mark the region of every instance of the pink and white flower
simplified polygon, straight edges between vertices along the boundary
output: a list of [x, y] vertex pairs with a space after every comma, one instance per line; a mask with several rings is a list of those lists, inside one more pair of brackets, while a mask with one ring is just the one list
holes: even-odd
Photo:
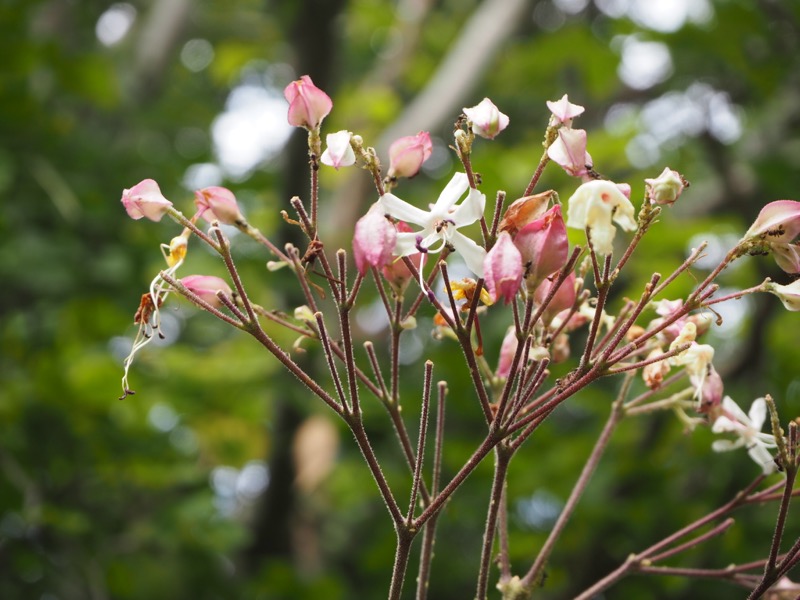
[[470, 108], [463, 108], [463, 112], [471, 122], [473, 133], [487, 139], [492, 139], [507, 127], [509, 123], [509, 117], [501, 112], [492, 102], [489, 98], [485, 98], [477, 105]]
[[173, 206], [172, 202], [168, 200], [163, 196], [157, 183], [152, 179], [145, 179], [131, 188], [123, 191], [121, 201], [128, 215], [132, 218], [136, 220], [143, 218], [158, 222], [169, 209]]
[[320, 159], [323, 164], [334, 167], [337, 171], [340, 167], [346, 167], [355, 164], [356, 156], [350, 143], [352, 135], [350, 131], [344, 130], [340, 131], [326, 136], [327, 147]]
[[601, 255], [611, 254], [613, 250], [613, 241], [616, 234], [616, 228], [613, 223], [618, 224], [623, 230], [632, 231], [638, 229], [634, 215], [634, 208], [630, 201], [613, 182], [602, 180], [592, 180], [581, 185], [569, 199], [567, 226], [580, 229], [589, 229], [589, 235], [593, 246], [596, 252]]

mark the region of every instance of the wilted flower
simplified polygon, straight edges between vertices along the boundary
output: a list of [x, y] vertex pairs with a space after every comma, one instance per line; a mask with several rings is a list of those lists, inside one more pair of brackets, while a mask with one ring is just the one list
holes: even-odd
[[508, 116], [500, 112], [498, 108], [493, 104], [489, 98], [484, 98], [479, 104], [471, 108], [463, 108], [463, 112], [472, 123], [472, 130], [475, 134], [488, 139], [492, 139], [508, 126], [509, 120]]
[[366, 215], [357, 221], [353, 240], [353, 251], [356, 264], [359, 271], [363, 276], [371, 265], [380, 268], [391, 263], [398, 235], [394, 225], [385, 216], [384, 207], [377, 201], [370, 208]]
[[338, 170], [341, 167], [352, 166], [355, 162], [355, 154], [350, 143], [352, 135], [348, 130], [343, 130], [326, 136], [327, 147], [320, 159], [322, 163], [333, 167]]
[[[414, 206], [390, 193], [384, 194], [378, 201], [385, 213], [397, 219], [423, 227], [421, 231], [397, 233], [397, 242], [393, 253], [398, 256], [408, 256], [418, 252], [426, 253], [440, 251], [445, 244], [450, 244], [459, 252], [470, 270], [478, 276], [483, 276], [483, 261], [486, 253], [484, 249], [457, 229], [475, 223], [483, 214], [486, 196], [477, 190], [469, 187], [467, 176], [463, 173], [456, 173], [447, 185], [428, 212]], [[461, 204], [455, 205], [468, 189], [467, 195]]]
[[123, 191], [121, 201], [126, 211], [131, 218], [137, 220], [143, 217], [158, 222], [173, 204], [163, 196], [157, 183], [151, 179], [146, 179], [131, 188]]
[[667, 168], [656, 178], [645, 179], [647, 197], [652, 204], [665, 205], [672, 205], [677, 199], [687, 184], [683, 177], [676, 171]]
[[284, 90], [284, 95], [289, 104], [288, 121], [291, 126], [303, 127], [309, 130], [318, 128], [321, 122], [332, 111], [332, 100], [327, 94], [313, 84], [312, 80], [308, 75], [304, 75], [300, 79], [289, 84]]
[[552, 114], [551, 121], [551, 125], [562, 123], [568, 127], [571, 126], [572, 119], [580, 115], [585, 111], [584, 107], [570, 103], [566, 93], [559, 101], [547, 101], [546, 103]]
[[633, 231], [638, 227], [634, 218], [634, 207], [613, 182], [602, 180], [594, 180], [582, 184], [569, 199], [567, 226], [580, 229], [589, 228], [589, 233], [592, 244], [597, 253], [603, 255], [611, 254], [616, 230], [612, 222], [616, 222], [623, 230]]
[[789, 200], [779, 200], [767, 204], [761, 211], [755, 221], [745, 234], [743, 240], [760, 240], [771, 250], [779, 267], [789, 273], [800, 273], [800, 248], [794, 240], [800, 235], [800, 202]]
[[762, 467], [764, 474], [770, 474], [776, 470], [776, 465], [769, 450], [777, 446], [773, 435], [760, 432], [767, 417], [767, 406], [764, 398], [755, 399], [747, 415], [730, 397], [725, 397], [722, 402], [722, 413], [714, 422], [711, 430], [715, 433], [732, 433], [738, 436], [736, 440], [715, 440], [712, 446], [713, 450], [719, 452], [733, 450], [740, 447], [746, 447], [751, 458]]
[[543, 215], [520, 229], [514, 238], [514, 243], [519, 250], [525, 267], [525, 276], [529, 289], [535, 289], [541, 281], [553, 273], [561, 269], [567, 261], [569, 249], [566, 227], [562, 215], [560, 205], [555, 205]]
[[547, 154], [550, 159], [559, 165], [571, 176], [579, 177], [587, 174], [592, 167], [592, 158], [586, 150], [587, 142], [586, 130], [563, 127], [558, 130], [558, 135], [554, 142], [547, 148]]
[[191, 275], [180, 279], [181, 284], [188, 290], [196, 295], [214, 308], [221, 308], [223, 305], [216, 292], [223, 292], [227, 297], [232, 297], [232, 291], [229, 285], [225, 281], [218, 277], [205, 275]]
[[227, 188], [216, 186], [212, 186], [195, 191], [195, 203], [202, 218], [209, 222], [216, 220], [223, 224], [232, 225], [244, 222], [244, 217], [240, 211], [234, 194]]
[[429, 132], [420, 131], [417, 135], [402, 137], [393, 142], [389, 148], [390, 166], [388, 172], [388, 177], [403, 177], [412, 178], [418, 173], [422, 165], [430, 156], [432, 152], [432, 144]]
[[528, 224], [541, 217], [548, 210], [549, 202], [558, 196], [552, 189], [542, 193], [517, 199], [507, 208], [499, 225], [499, 231], [506, 231], [510, 233], [513, 239], [517, 232]]
[[502, 297], [506, 304], [511, 302], [519, 289], [523, 274], [522, 256], [507, 232], [502, 232], [491, 250], [487, 253], [483, 263], [483, 270], [487, 288], [494, 301]]
[[[645, 383], [649, 388], [654, 390], [660, 388], [663, 382], [664, 378], [670, 371], [670, 366], [668, 360], [661, 360], [649, 364], [643, 367], [642, 371], [642, 375]], [[662, 347], [656, 347], [648, 354], [647, 359], [650, 360], [663, 354]]]
[[800, 278], [792, 283], [787, 285], [780, 285], [768, 280], [762, 285], [764, 290], [777, 296], [781, 301], [787, 310], [792, 311], [800, 311]]

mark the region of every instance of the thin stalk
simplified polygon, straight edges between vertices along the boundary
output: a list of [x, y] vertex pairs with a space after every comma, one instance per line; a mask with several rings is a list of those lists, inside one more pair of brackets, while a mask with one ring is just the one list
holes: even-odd
[[498, 514], [505, 486], [509, 464], [514, 452], [501, 443], [494, 448], [495, 458], [494, 476], [489, 501], [489, 507], [484, 532], [476, 594], [476, 600], [486, 600], [491, 559], [497, 525]]
[[425, 369], [423, 387], [423, 392], [419, 428], [419, 433], [409, 506], [406, 521], [409, 528], [413, 521], [414, 510], [422, 476], [422, 469], [426, 439], [431, 392], [433, 363], [429, 359], [425, 364]]
[[545, 146], [545, 150], [530, 181], [523, 194], [523, 197], [530, 196], [539, 180], [545, 167], [550, 160], [550, 159], [547, 153], [547, 149], [552, 143], [551, 141], [548, 145], [546, 137]]
[[330, 339], [324, 322], [324, 318], [322, 312], [318, 312], [314, 314], [319, 332], [319, 338], [321, 342], [331, 376], [343, 410], [347, 411], [349, 408], [346, 401], [346, 397], [336, 365], [331, 347]]
[[630, 376], [624, 384], [619, 396], [612, 405], [611, 413], [586, 462], [578, 479], [575, 484], [565, 505], [533, 564], [521, 581], [525, 588], [531, 588], [541, 580], [545, 566], [560, 536], [578, 504], [607, 447], [614, 429], [624, 415], [624, 406], [623, 402], [632, 381]]

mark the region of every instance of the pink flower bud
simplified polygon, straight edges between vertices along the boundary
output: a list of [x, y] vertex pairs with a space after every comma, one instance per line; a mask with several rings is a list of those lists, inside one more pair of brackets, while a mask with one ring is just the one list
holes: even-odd
[[743, 240], [759, 240], [765, 244], [772, 253], [779, 267], [787, 273], [800, 273], [800, 246], [794, 241], [800, 233], [800, 202], [788, 200], [780, 200], [768, 204], [761, 211], [756, 220], [746, 233]]
[[356, 158], [350, 142], [352, 135], [348, 130], [343, 130], [326, 136], [327, 147], [320, 159], [322, 163], [333, 167], [338, 170], [341, 167], [352, 166], [355, 162]]
[[246, 221], [240, 211], [234, 194], [226, 188], [217, 186], [212, 186], [195, 191], [195, 203], [202, 218], [210, 223], [215, 220], [228, 225], [235, 225]]
[[672, 205], [678, 198], [687, 185], [686, 181], [681, 174], [666, 167], [663, 172], [656, 178], [652, 179], [645, 179], [646, 189], [647, 196], [651, 204], [664, 205]]
[[[549, 324], [559, 313], [571, 309], [576, 300], [576, 288], [575, 290], [576, 277], [574, 272], [570, 272], [554, 295], [551, 301], [545, 309], [542, 318], [545, 324]], [[537, 304], [543, 303], [549, 294], [552, 286], [554, 282], [552, 277], [544, 280], [534, 293], [534, 299]]]
[[789, 200], [779, 200], [767, 204], [760, 212], [756, 220], [745, 234], [744, 239], [759, 237], [771, 242], [790, 242], [800, 235], [800, 202]]
[[419, 132], [417, 135], [402, 137], [393, 142], [389, 149], [390, 165], [388, 173], [389, 177], [403, 177], [412, 178], [418, 173], [422, 165], [430, 156], [432, 152], [432, 144], [429, 132]]
[[712, 365], [709, 365], [709, 371], [697, 393], [698, 402], [697, 411], [704, 414], [708, 413], [721, 404], [723, 398], [724, 388], [723, 382], [720, 375]]
[[158, 222], [173, 204], [163, 196], [157, 183], [151, 179], [146, 179], [131, 188], [123, 191], [121, 201], [126, 211], [131, 218], [137, 220], [143, 217]]
[[566, 93], [559, 101], [547, 101], [547, 105], [552, 114], [551, 124], [556, 124], [560, 123], [569, 127], [573, 118], [580, 115], [585, 111], [584, 107], [570, 103]]
[[374, 203], [365, 216], [357, 220], [353, 241], [353, 252], [357, 268], [362, 275], [366, 273], [370, 266], [380, 268], [388, 264], [392, 261], [397, 235], [395, 227], [386, 217], [382, 207], [379, 203]]
[[505, 304], [509, 304], [514, 298], [520, 286], [523, 273], [522, 258], [510, 235], [506, 232], [502, 232], [491, 250], [487, 253], [483, 263], [484, 277], [488, 291], [495, 302], [503, 297]]
[[488, 139], [492, 139], [508, 126], [509, 120], [508, 116], [500, 112], [498, 108], [493, 104], [489, 98], [484, 98], [479, 104], [471, 108], [463, 108], [463, 112], [472, 123], [472, 130], [475, 134]]
[[220, 278], [215, 276], [197, 275], [190, 275], [179, 280], [188, 290], [196, 295], [213, 307], [220, 308], [223, 306], [216, 293], [222, 291], [227, 297], [232, 297], [232, 291], [228, 284]]
[[332, 111], [332, 100], [327, 94], [315, 86], [308, 75], [304, 75], [300, 79], [289, 84], [284, 90], [284, 96], [290, 104], [288, 114], [288, 121], [290, 125], [311, 130], [318, 128], [323, 119]]
[[496, 377], [501, 378], [506, 378], [509, 376], [512, 363], [518, 347], [518, 340], [514, 326], [508, 328], [505, 336], [502, 342], [499, 357], [497, 369], [495, 373]]
[[566, 228], [562, 215], [560, 205], [555, 205], [542, 216], [522, 228], [514, 238], [514, 243], [520, 252], [525, 269], [525, 276], [529, 289], [533, 290], [547, 277], [562, 268], [567, 261], [569, 249]]
[[587, 174], [592, 167], [592, 159], [586, 150], [587, 140], [586, 130], [563, 127], [558, 130], [558, 136], [547, 150], [548, 157], [559, 165], [571, 176], [579, 177]]
[[[392, 260], [382, 267], [382, 273], [384, 277], [390, 285], [398, 297], [402, 296], [408, 283], [413, 279], [413, 275], [401, 257], [393, 256]], [[418, 271], [421, 269], [422, 257], [421, 253], [408, 254], [408, 257], [416, 267]], [[407, 223], [400, 221], [396, 223], [396, 232], [407, 233], [414, 231]]]

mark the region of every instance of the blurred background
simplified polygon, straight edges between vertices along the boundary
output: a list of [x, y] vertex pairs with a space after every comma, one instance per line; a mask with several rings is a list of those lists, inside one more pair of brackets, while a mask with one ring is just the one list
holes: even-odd
[[[150, 281], [164, 265], [158, 246], [180, 232], [172, 222], [133, 222], [119, 204], [122, 189], [151, 177], [180, 209], [192, 214], [192, 189], [221, 184], [234, 190], [250, 222], [282, 245], [294, 236], [278, 215], [293, 194], [308, 198], [306, 138], [287, 125], [283, 86], [306, 73], [335, 100], [322, 133], [349, 128], [382, 153], [393, 138], [430, 129], [436, 148], [422, 175], [401, 185], [397, 194], [416, 203], [431, 202], [456, 166], [447, 145], [459, 110], [489, 96], [512, 121], [495, 142], [477, 141], [474, 160], [489, 199], [501, 188], [513, 199], [522, 194], [541, 153], [541, 138], [549, 116], [545, 103], [566, 94], [587, 109], [579, 121], [598, 172], [633, 187], [632, 199], [642, 198], [645, 177], [656, 177], [668, 164], [693, 184], [647, 237], [612, 303], [637, 295], [653, 270], [667, 275], [702, 239], [710, 241], [706, 261], [676, 282], [665, 297], [677, 298], [722, 257], [767, 201], [800, 197], [800, 4], [796, 0], [200, 0], [4, 0], [0, 2], [0, 349], [0, 597], [7, 600], [379, 598], [387, 593], [395, 535], [350, 435], [252, 340], [175, 299], [164, 312], [166, 338], [143, 350], [130, 375], [136, 395], [119, 402], [122, 362], [135, 334], [133, 314]], [[671, 415], [624, 421], [551, 561], [543, 597], [567, 599], [643, 548], [721, 504], [759, 472], [744, 453], [712, 454], [706, 429], [688, 435]], [[509, 489], [514, 572], [526, 571], [557, 515], [609, 411], [618, 382], [608, 380], [564, 405], [514, 460]], [[719, 306], [725, 323], [708, 334], [729, 394], [746, 409], [754, 397], [771, 393], [786, 421], [800, 412], [796, 319], [771, 295]], [[445, 508], [440, 524], [430, 598], [472, 598], [492, 465], [487, 460]], [[482, 437], [483, 422], [450, 344], [433, 340], [425, 316], [404, 345], [406, 415], [414, 432], [421, 352], [434, 357], [436, 378], [450, 381], [444, 476], [452, 475]], [[726, 535], [674, 560], [674, 565], [711, 568], [766, 556], [774, 511], [748, 508]], [[365, 172], [324, 170], [322, 212], [346, 248], [353, 222], [375, 198]], [[262, 305], [291, 311], [299, 300], [287, 276], [266, 271], [267, 256], [257, 244], [234, 237], [235, 255], [251, 294]], [[609, 591], [608, 598], [728, 598], [742, 592], [726, 584], [634, 576]], [[369, 405], [367, 423], [389, 478], [399, 491], [407, 488], [407, 471], [381, 407]], [[722, 287], [740, 290], [770, 277], [788, 283], [769, 257], [745, 258], [723, 275]], [[219, 260], [193, 242], [184, 273], [225, 274]], [[568, 197], [578, 184], [552, 165], [539, 185]], [[507, 321], [493, 315], [485, 325], [487, 356], [493, 362]], [[360, 314], [364, 337], [385, 339], [368, 306]], [[315, 370], [321, 357], [312, 344], [297, 358]], [[411, 597], [416, 566], [411, 562], [406, 597]], [[294, 338], [273, 332], [287, 346]]]

